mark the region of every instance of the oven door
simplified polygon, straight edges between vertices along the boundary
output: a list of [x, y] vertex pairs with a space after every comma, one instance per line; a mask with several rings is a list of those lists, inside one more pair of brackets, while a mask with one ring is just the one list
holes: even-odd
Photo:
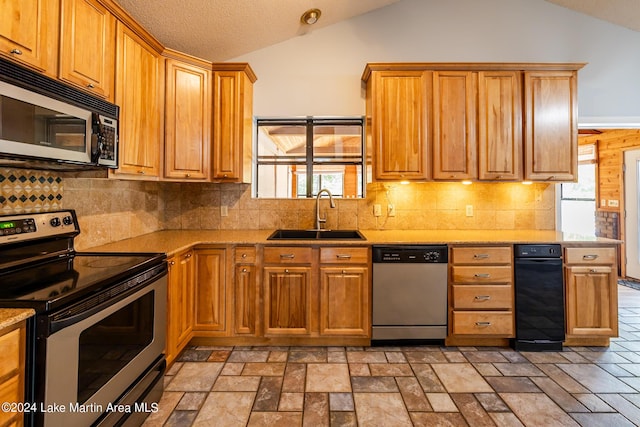
[[122, 411], [124, 417], [130, 412], [142, 409], [131, 406], [115, 409], [112, 404], [130, 388], [164, 351], [166, 335], [166, 325], [167, 277], [163, 276], [131, 294], [108, 300], [80, 315], [78, 320], [71, 323], [71, 319], [59, 320], [64, 326], [61, 330], [55, 321], [49, 326], [55, 331], [47, 338], [45, 391], [44, 398], [44, 425], [87, 426], [94, 422], [104, 414]]

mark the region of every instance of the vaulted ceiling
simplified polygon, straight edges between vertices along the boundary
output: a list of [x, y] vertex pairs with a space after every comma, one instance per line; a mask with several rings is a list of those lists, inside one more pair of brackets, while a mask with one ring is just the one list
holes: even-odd
[[[313, 28], [321, 28], [384, 7], [402, 0], [171, 0], [153, 1], [131, 0], [116, 0], [141, 24], [166, 46], [211, 61], [222, 62], [303, 34], [311, 29], [299, 21], [301, 16], [307, 9], [318, 8], [323, 13]], [[640, 0], [529, 0], [534, 1], [547, 1], [640, 32]]]

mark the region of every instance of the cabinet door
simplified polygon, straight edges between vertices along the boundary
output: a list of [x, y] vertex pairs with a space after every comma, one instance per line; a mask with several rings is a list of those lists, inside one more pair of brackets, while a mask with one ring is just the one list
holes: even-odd
[[169, 178], [195, 180], [206, 180], [209, 176], [209, 152], [211, 128], [211, 92], [210, 88], [211, 72], [198, 67], [193, 66], [174, 60], [166, 60], [165, 141], [165, 160], [164, 177]]
[[603, 336], [610, 337], [618, 335], [617, 288], [616, 274], [612, 266], [571, 266], [566, 268], [567, 326], [567, 334], [571, 335], [594, 336]]
[[194, 278], [193, 257], [193, 251], [189, 251], [168, 260], [169, 271], [168, 282], [168, 304], [167, 327], [167, 347], [166, 351], [167, 363], [171, 363], [179, 354], [189, 341], [191, 337], [193, 328], [193, 282]]
[[253, 115], [253, 100], [252, 83], [243, 71], [215, 71], [213, 74], [214, 84], [213, 115], [213, 179], [237, 182], [250, 182], [251, 166]]
[[120, 107], [119, 169], [114, 172], [120, 177], [126, 175], [143, 178], [158, 178], [160, 171], [160, 154], [163, 131], [162, 127], [163, 105], [163, 73], [162, 60], [157, 52], [123, 24], [118, 23], [117, 77], [116, 102]]
[[258, 318], [257, 314], [256, 283], [256, 267], [253, 265], [236, 265], [234, 301], [234, 313], [235, 319], [234, 333], [238, 335], [256, 335], [257, 331], [257, 322]]
[[308, 335], [310, 331], [310, 306], [311, 297], [310, 293], [311, 273], [311, 267], [264, 267], [264, 285], [265, 335]]
[[209, 331], [222, 332], [226, 331], [226, 292], [225, 269], [225, 249], [198, 249], [196, 252], [196, 274], [195, 297], [194, 326], [194, 330], [201, 331]]
[[320, 314], [320, 335], [346, 335], [369, 336], [370, 332], [369, 288], [368, 267], [361, 267], [345, 266], [343, 267], [324, 267], [320, 269], [321, 287]]
[[567, 71], [537, 71], [524, 73], [525, 90], [525, 180], [570, 181], [577, 180], [577, 72]]
[[477, 75], [471, 72], [453, 71], [447, 72], [433, 72], [433, 178], [447, 180], [468, 179], [477, 178], [476, 158], [477, 146], [476, 117], [476, 85]]
[[522, 180], [522, 146], [523, 142], [522, 119], [521, 73], [508, 71], [488, 71], [478, 73], [478, 160], [479, 167], [478, 176], [479, 180]]
[[57, 76], [58, 39], [59, 29], [59, 0], [5, 0], [1, 2], [0, 27], [0, 55], [5, 56], [53, 77]]
[[370, 81], [374, 87], [367, 91], [367, 97], [373, 97], [366, 102], [370, 105], [372, 143], [373, 147], [375, 178], [381, 180], [425, 180], [429, 178], [428, 159], [429, 131], [428, 111], [431, 89], [431, 73], [422, 71], [382, 71], [374, 73]]
[[103, 98], [113, 101], [114, 96], [114, 71], [116, 32], [116, 19], [109, 11], [96, 0], [62, 0], [61, 17], [60, 60], [59, 78]]

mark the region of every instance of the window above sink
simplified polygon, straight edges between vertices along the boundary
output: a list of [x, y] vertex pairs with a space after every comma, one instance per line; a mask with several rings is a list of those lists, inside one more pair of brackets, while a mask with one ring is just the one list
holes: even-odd
[[327, 187], [335, 197], [348, 198], [364, 198], [364, 149], [363, 118], [327, 118], [308, 117], [304, 118], [257, 118], [256, 154], [257, 164], [254, 177], [255, 187], [254, 196], [260, 198], [311, 198], [316, 196], [320, 189]]

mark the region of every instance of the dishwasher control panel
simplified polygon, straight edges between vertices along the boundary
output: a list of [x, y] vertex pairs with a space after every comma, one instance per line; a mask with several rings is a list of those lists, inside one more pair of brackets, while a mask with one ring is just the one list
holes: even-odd
[[425, 246], [421, 245], [417, 246], [401, 245], [403, 246], [373, 246], [373, 263], [448, 263], [448, 251], [446, 245], [431, 245]]

